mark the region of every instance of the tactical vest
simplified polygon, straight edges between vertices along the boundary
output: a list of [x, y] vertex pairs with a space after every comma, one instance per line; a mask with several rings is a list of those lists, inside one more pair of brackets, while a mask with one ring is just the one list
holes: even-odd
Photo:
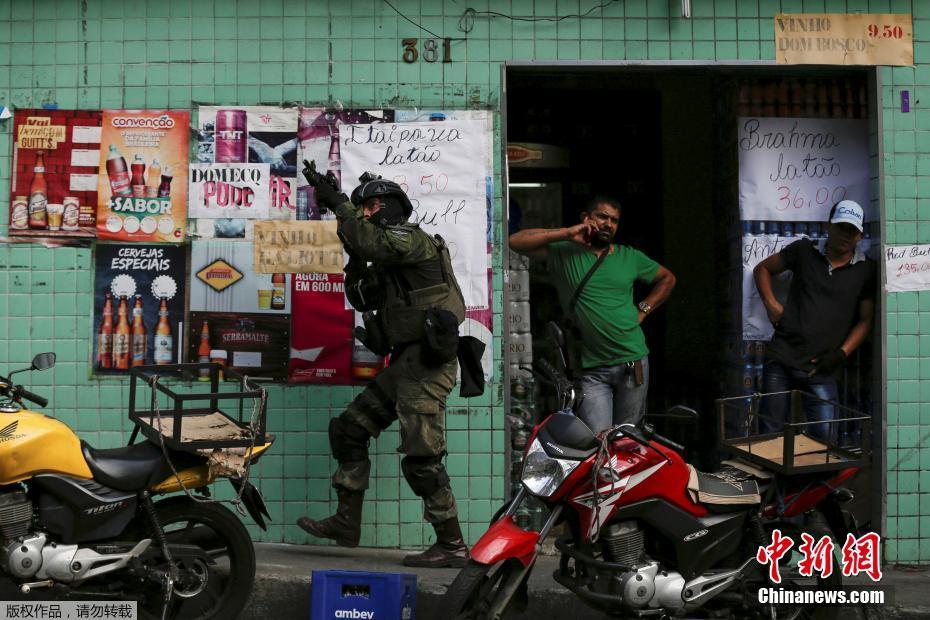
[[443, 239], [438, 235], [430, 238], [436, 250], [436, 255], [433, 259], [415, 264], [383, 268], [386, 289], [386, 300], [380, 314], [385, 332], [390, 346], [423, 340], [426, 309], [435, 308], [447, 310], [454, 314], [460, 325], [465, 319], [465, 306], [463, 296], [453, 271], [450, 255]]

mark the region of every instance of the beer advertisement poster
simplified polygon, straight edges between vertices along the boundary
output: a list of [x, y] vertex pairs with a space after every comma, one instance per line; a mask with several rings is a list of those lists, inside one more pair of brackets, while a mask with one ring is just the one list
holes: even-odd
[[96, 236], [97, 180], [101, 134], [101, 111], [21, 109], [14, 112], [13, 143], [13, 161], [11, 179], [9, 232], [10, 236], [92, 238]]
[[294, 383], [352, 384], [353, 320], [354, 311], [346, 306], [344, 294], [344, 275], [308, 273], [304, 274], [293, 274], [292, 294], [293, 300], [293, 321], [288, 372], [288, 381]]
[[97, 228], [98, 238], [123, 241], [180, 243], [184, 241], [187, 218], [189, 112], [177, 110], [104, 110], [99, 158]]
[[198, 130], [197, 163], [210, 163], [240, 164], [244, 163], [267, 164], [270, 170], [269, 184], [270, 202], [269, 219], [293, 219], [297, 208], [298, 140], [298, 108], [284, 108], [272, 106], [247, 106], [225, 107], [201, 106], [198, 110]]
[[210, 361], [222, 364], [254, 379], [265, 380], [285, 381], [287, 377], [289, 338], [289, 317], [242, 313], [190, 312], [188, 362], [201, 362]]
[[270, 205], [270, 170], [268, 164], [236, 164], [232, 163], [218, 164], [195, 164], [190, 164], [189, 213], [191, 218], [222, 219], [242, 218], [247, 219], [267, 219]]
[[132, 366], [151, 365], [164, 365], [180, 363], [184, 329], [187, 251], [184, 246], [146, 244], [118, 244], [98, 243], [95, 252], [95, 282], [92, 369], [95, 374], [127, 374]]
[[288, 315], [291, 309], [290, 281], [292, 274], [280, 273], [256, 273], [253, 267], [254, 243], [243, 241], [209, 240], [211, 241], [193, 241], [191, 253], [190, 311], [206, 312], [254, 313]]
[[[298, 159], [301, 163], [305, 160], [315, 163], [317, 170], [322, 174], [332, 171], [341, 184], [343, 189], [348, 195], [357, 184], [357, 179], [341, 180], [341, 163], [339, 138], [340, 126], [350, 124], [388, 122], [394, 119], [394, 110], [375, 110], [369, 111], [352, 109], [344, 110], [302, 107], [299, 112], [299, 126], [298, 131], [300, 151]], [[320, 216], [313, 189], [300, 174], [298, 178], [298, 194], [296, 220], [319, 220]]]

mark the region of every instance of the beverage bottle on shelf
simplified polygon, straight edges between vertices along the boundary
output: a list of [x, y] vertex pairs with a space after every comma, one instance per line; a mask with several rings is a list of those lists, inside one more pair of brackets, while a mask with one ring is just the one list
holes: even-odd
[[110, 144], [108, 152], [108, 156], [106, 162], [106, 167], [112, 194], [114, 196], [132, 196], [131, 180], [126, 161], [124, 157], [119, 152], [115, 144]]
[[148, 168], [147, 175], [147, 182], [145, 190], [145, 197], [157, 197], [159, 185], [161, 181], [161, 167], [157, 159], [154, 159], [152, 163]]
[[101, 369], [108, 369], [112, 368], [113, 332], [112, 309], [112, 297], [108, 292], [105, 297], [105, 302], [103, 310], [103, 320], [97, 338], [97, 366]]
[[34, 174], [30, 189], [28, 208], [28, 222], [29, 228], [36, 229], [45, 229], [48, 227], [47, 218], [47, 206], [48, 202], [47, 185], [45, 177], [44, 151], [39, 150], [36, 154], [36, 161], [34, 167]]
[[135, 197], [144, 197], [146, 189], [145, 180], [145, 162], [140, 154], [136, 154], [131, 165], [131, 183], [132, 195]]
[[168, 314], [167, 300], [161, 297], [159, 311], [159, 320], [156, 327], [154, 346], [154, 360], [157, 365], [164, 365], [171, 364], [173, 360], [173, 338], [170, 324], [168, 321]]
[[136, 295], [132, 313], [133, 317], [131, 332], [131, 366], [138, 366], [144, 365], [147, 351], [147, 334], [144, 323], [143, 316], [142, 295]]
[[[211, 349], [209, 340], [210, 336], [209, 332], [208, 321], [204, 320], [202, 326], [198, 351], [198, 363], [202, 364], [206, 364], [210, 362]], [[198, 371], [198, 380], [203, 381], [210, 381], [210, 368], [200, 368]]]
[[128, 310], [125, 296], [121, 296], [118, 311], [118, 321], [113, 340], [113, 360], [115, 368], [121, 370], [129, 370], [131, 358], [130, 349], [131, 330], [128, 318]]

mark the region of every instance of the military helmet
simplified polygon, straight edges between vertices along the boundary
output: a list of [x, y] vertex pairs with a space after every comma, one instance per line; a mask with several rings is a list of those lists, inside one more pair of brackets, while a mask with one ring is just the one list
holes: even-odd
[[359, 206], [367, 200], [374, 197], [392, 197], [396, 198], [402, 207], [404, 219], [407, 219], [413, 211], [413, 207], [409, 199], [399, 185], [392, 181], [386, 180], [367, 172], [360, 177], [360, 185], [356, 187], [353, 191], [350, 199], [353, 204]]

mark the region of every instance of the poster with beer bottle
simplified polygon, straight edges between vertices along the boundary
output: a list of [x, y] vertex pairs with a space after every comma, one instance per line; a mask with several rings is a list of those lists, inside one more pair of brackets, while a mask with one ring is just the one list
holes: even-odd
[[271, 201], [267, 217], [271, 219], [294, 219], [297, 207], [298, 147], [298, 108], [285, 108], [272, 106], [201, 106], [198, 110], [198, 139], [196, 159], [198, 163], [239, 164], [268, 164], [271, 176], [267, 179]]
[[71, 238], [91, 239], [96, 235], [95, 216], [97, 205], [97, 172], [99, 157], [101, 130], [101, 111], [21, 109], [14, 112], [13, 163], [11, 177], [9, 235], [18, 237]]
[[186, 247], [161, 244], [121, 244], [97, 243], [95, 253], [95, 284], [92, 369], [95, 374], [127, 374], [132, 367], [146, 365], [166, 365], [180, 363], [184, 324], [187, 252]]
[[292, 274], [278, 273], [256, 273], [253, 267], [253, 242], [244, 241], [211, 240], [193, 242], [191, 253], [190, 311], [255, 313], [289, 315], [291, 310], [291, 296], [289, 292]]
[[[394, 110], [369, 110], [300, 107], [299, 112], [299, 122], [298, 127], [299, 149], [298, 161], [306, 160], [314, 162], [318, 171], [324, 174], [330, 170], [341, 181], [341, 167], [340, 127], [349, 124], [392, 122], [394, 118]], [[321, 218], [316, 202], [313, 188], [307, 184], [302, 175], [298, 175], [297, 206], [296, 220], [317, 220]], [[349, 195], [358, 179], [346, 179], [342, 189]]]
[[187, 362], [201, 362], [207, 360], [220, 364], [225, 368], [231, 368], [254, 379], [280, 381], [286, 381], [289, 341], [289, 317], [250, 313], [196, 312], [192, 311], [189, 317]]
[[179, 243], [184, 242], [187, 218], [189, 112], [180, 110], [104, 110], [102, 120], [102, 131], [98, 163], [97, 193], [98, 197], [97, 234], [99, 239], [140, 242], [162, 242]]

